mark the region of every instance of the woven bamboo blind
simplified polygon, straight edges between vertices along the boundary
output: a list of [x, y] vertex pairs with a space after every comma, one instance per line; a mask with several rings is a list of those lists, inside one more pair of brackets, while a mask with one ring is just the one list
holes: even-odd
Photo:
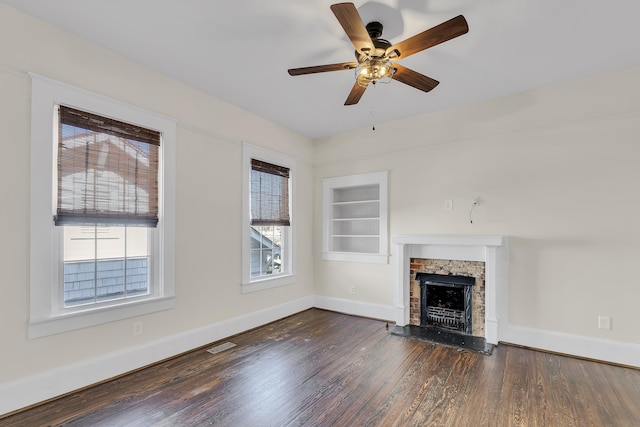
[[54, 220], [56, 225], [72, 224], [77, 225], [138, 225], [155, 227], [158, 222], [158, 181], [159, 151], [161, 136], [160, 132], [64, 106], [59, 106], [58, 180], [57, 210]]
[[251, 206], [251, 225], [273, 225], [290, 226], [289, 200], [289, 178], [290, 172], [288, 168], [257, 160], [252, 158], [251, 163], [251, 180], [250, 184]]

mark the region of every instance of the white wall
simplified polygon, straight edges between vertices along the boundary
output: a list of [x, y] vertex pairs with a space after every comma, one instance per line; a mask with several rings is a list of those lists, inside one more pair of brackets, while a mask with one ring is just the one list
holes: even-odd
[[[640, 277], [636, 271], [640, 256], [640, 198], [638, 188], [640, 181], [640, 68], [634, 68], [451, 110], [393, 122], [323, 140], [317, 144], [315, 171], [315, 210], [321, 211], [321, 178], [385, 170], [389, 170], [389, 202], [390, 234], [506, 235], [511, 237], [508, 294], [509, 329], [500, 335], [502, 340], [585, 356], [601, 358], [640, 366], [640, 336], [638, 329], [637, 305], [640, 300]], [[393, 259], [387, 266], [323, 261], [320, 256], [321, 224], [315, 221], [315, 293], [324, 297], [389, 307], [393, 305], [392, 280]], [[602, 330], [597, 328], [597, 315], [612, 316], [612, 330]], [[481, 203], [474, 211], [472, 225], [468, 219], [472, 201], [478, 195]], [[453, 200], [453, 211], [444, 211], [445, 200]], [[358, 287], [355, 297], [348, 292], [354, 283]], [[619, 352], [628, 352], [623, 360], [613, 356]]]
[[[312, 241], [312, 142], [306, 138], [172, 80], [20, 13], [0, 3], [0, 127], [2, 131], [0, 165], [1, 222], [4, 226], [0, 255], [2, 294], [0, 301], [0, 414], [65, 391], [65, 387], [78, 387], [137, 366], [186, 349], [294, 312], [311, 305], [313, 280]], [[177, 120], [176, 309], [28, 341], [25, 328], [29, 317], [29, 262], [30, 114], [31, 82], [26, 71], [34, 72]], [[297, 177], [297, 283], [280, 288], [241, 295], [241, 145], [243, 141], [275, 150], [298, 159]], [[143, 335], [134, 337], [132, 331], [133, 320], [143, 321]]]
[[[365, 315], [392, 307], [392, 266], [321, 261], [321, 178], [389, 169], [390, 234], [467, 234], [511, 236], [509, 291], [509, 324], [524, 331], [529, 343], [546, 346], [550, 337], [571, 338], [566, 342], [589, 343], [639, 354], [636, 309], [640, 296], [640, 279], [634, 274], [640, 254], [640, 228], [636, 221], [640, 208], [638, 193], [640, 145], [640, 69], [631, 69], [457, 109], [398, 121], [320, 141], [316, 148], [305, 138], [60, 31], [0, 4], [0, 127], [2, 131], [0, 164], [1, 221], [5, 225], [0, 254], [2, 293], [0, 300], [0, 414], [77, 387], [81, 387], [166, 354], [199, 345], [205, 339], [213, 340], [311, 305], [314, 300]], [[30, 81], [27, 70], [177, 119], [177, 309], [141, 317], [145, 334], [133, 337], [132, 319], [32, 340], [27, 339], [29, 280]], [[243, 295], [240, 291], [240, 169], [242, 140], [298, 158], [298, 282], [291, 286]], [[613, 316], [613, 330], [597, 330], [598, 314]], [[482, 198], [471, 226], [467, 217], [474, 196]], [[444, 200], [453, 200], [454, 211], [444, 211]], [[356, 283], [357, 295], [348, 294], [351, 284]]]

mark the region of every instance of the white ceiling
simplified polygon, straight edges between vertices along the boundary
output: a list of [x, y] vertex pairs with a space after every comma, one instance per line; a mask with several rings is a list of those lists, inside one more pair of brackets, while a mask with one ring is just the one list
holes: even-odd
[[345, 107], [344, 102], [354, 82], [352, 70], [292, 77], [287, 74], [288, 68], [352, 61], [354, 49], [329, 8], [335, 1], [268, 0], [0, 0], [5, 3], [221, 99], [314, 139], [393, 120], [488, 99], [611, 70], [640, 65], [640, 0], [388, 0], [355, 2], [364, 23], [377, 19], [385, 25], [383, 37], [395, 43], [460, 14], [464, 15], [469, 25], [469, 33], [407, 58], [399, 63], [440, 81], [440, 85], [427, 94], [395, 81], [367, 90], [358, 105]]

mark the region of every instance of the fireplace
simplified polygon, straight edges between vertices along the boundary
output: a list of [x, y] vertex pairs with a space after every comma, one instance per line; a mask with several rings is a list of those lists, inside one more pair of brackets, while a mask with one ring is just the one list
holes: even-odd
[[[482, 334], [488, 343], [497, 344], [499, 339], [499, 330], [501, 323], [506, 321], [507, 316], [506, 305], [508, 253], [508, 238], [504, 236], [454, 236], [432, 235], [397, 235], [392, 238], [394, 246], [394, 280], [396, 315], [396, 325], [403, 327], [410, 324], [411, 300], [410, 302], [411, 258], [474, 261], [479, 261], [485, 263], [485, 273], [484, 290], [482, 297], [484, 301], [484, 319], [480, 321], [483, 327]], [[477, 323], [473, 328], [479, 328]]]
[[417, 273], [416, 278], [420, 283], [420, 326], [433, 326], [465, 333], [470, 336], [473, 332], [472, 317], [472, 286], [476, 283], [473, 277], [421, 273]]
[[[485, 296], [485, 277], [486, 263], [482, 261], [464, 261], [457, 259], [429, 259], [411, 257], [410, 262], [410, 315], [409, 324], [419, 326], [427, 326], [435, 324], [424, 320], [424, 314], [431, 310], [433, 320], [433, 315], [438, 314], [445, 319], [447, 314], [455, 317], [455, 313], [447, 311], [453, 309], [460, 311], [466, 310], [468, 320], [463, 318], [464, 324], [469, 326], [466, 330], [454, 321], [444, 322], [440, 326], [447, 329], [453, 329], [471, 335], [479, 337], [485, 337]], [[440, 302], [425, 303], [425, 298], [427, 291], [431, 297], [444, 294], [453, 301], [447, 302], [441, 297]], [[427, 281], [432, 283], [425, 287]], [[464, 299], [465, 291], [467, 296], [466, 300]], [[458, 307], [452, 308], [452, 304]]]

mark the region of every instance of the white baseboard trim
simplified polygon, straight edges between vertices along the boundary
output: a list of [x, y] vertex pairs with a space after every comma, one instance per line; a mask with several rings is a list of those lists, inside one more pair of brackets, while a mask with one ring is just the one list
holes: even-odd
[[[635, 344], [561, 333], [518, 326], [499, 324], [499, 341], [549, 351], [606, 362], [636, 367], [640, 367], [640, 344]], [[314, 307], [347, 314], [386, 320], [396, 318], [396, 310], [393, 306], [379, 305], [343, 299], [319, 296], [315, 295], [314, 300]]]
[[389, 305], [382, 305], [350, 300], [316, 295], [314, 298], [314, 307], [346, 314], [377, 319], [386, 320], [395, 323], [395, 321], [390, 319], [395, 319], [396, 307]]
[[26, 377], [0, 384], [0, 416], [35, 404], [140, 368], [193, 349], [277, 320], [313, 307], [314, 298], [310, 296], [226, 320], [177, 335], [146, 343]]
[[[395, 319], [395, 307], [322, 296], [310, 296], [192, 330], [182, 334], [143, 344], [16, 380], [0, 384], [0, 416], [20, 409], [108, 379], [193, 349], [277, 320], [313, 307], [353, 315], [385, 320]], [[581, 357], [640, 368], [640, 345], [560, 333], [511, 325], [500, 325], [499, 341]]]
[[511, 325], [500, 328], [499, 341], [549, 351], [606, 362], [636, 367], [640, 368], [640, 345], [596, 338], [575, 335]]

